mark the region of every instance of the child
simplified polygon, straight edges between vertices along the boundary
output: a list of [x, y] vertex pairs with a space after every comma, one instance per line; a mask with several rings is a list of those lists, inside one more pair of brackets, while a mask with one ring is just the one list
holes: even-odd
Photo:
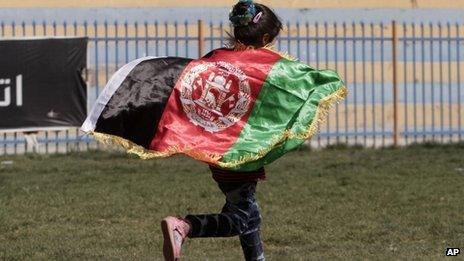
[[[161, 223], [164, 240], [163, 253], [166, 260], [176, 260], [180, 258], [182, 244], [186, 238], [207, 237], [224, 237], [239, 236], [243, 252], [246, 260], [265, 260], [260, 233], [261, 216], [255, 196], [257, 181], [265, 179], [265, 172], [263, 168], [248, 172], [234, 172], [210, 166], [213, 178], [217, 182], [219, 187], [226, 197], [226, 202], [220, 214], [196, 215], [188, 215], [184, 218], [170, 217], [165, 218]], [[275, 13], [267, 6], [255, 3], [251, 0], [241, 0], [233, 7], [229, 18], [234, 27], [233, 39], [234, 47], [230, 52], [261, 48], [271, 45], [282, 29], [282, 23]]]
[[331, 106], [346, 97], [347, 90], [337, 73], [329, 70], [317, 70], [301, 62], [286, 58], [268, 48], [274, 41], [282, 29], [282, 24], [278, 17], [267, 7], [249, 0], [241, 0], [233, 8], [229, 17], [235, 29], [232, 37], [233, 48], [218, 49], [199, 59], [194, 60], [180, 57], [143, 57], [126, 64], [114, 74], [98, 98], [81, 129], [103, 143], [117, 145], [145, 159], [168, 157], [177, 154], [183, 154], [209, 164], [215, 181], [227, 199], [221, 213], [206, 215], [189, 215], [184, 218], [168, 217], [161, 222], [165, 242], [163, 252], [166, 260], [177, 260], [180, 256], [182, 244], [185, 238], [239, 236], [246, 260], [265, 260], [259, 232], [261, 218], [258, 206], [254, 197], [257, 181], [265, 179], [264, 166], [274, 161], [286, 153], [298, 147], [316, 134], [319, 124], [323, 122]]

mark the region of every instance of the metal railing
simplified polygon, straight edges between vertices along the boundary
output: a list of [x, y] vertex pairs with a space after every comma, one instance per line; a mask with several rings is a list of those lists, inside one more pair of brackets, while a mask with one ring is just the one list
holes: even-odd
[[[288, 23], [276, 43], [276, 49], [289, 54], [317, 68], [335, 69], [345, 81], [350, 93], [347, 99], [338, 105], [311, 144], [317, 147], [335, 143], [360, 144], [366, 146], [406, 145], [415, 142], [433, 141], [438, 142], [454, 142], [463, 140], [463, 105], [464, 93], [461, 87], [461, 77], [464, 73], [464, 52], [464, 26], [460, 24], [432, 24], [428, 23], [400, 24], [394, 22], [377, 24], [369, 23]], [[113, 72], [129, 61], [144, 56], [180, 56], [196, 58], [209, 50], [224, 46], [227, 42], [229, 23], [207, 24], [202, 21], [193, 24], [185, 22], [171, 24], [148, 21], [142, 24], [114, 23], [59, 23], [5, 24], [0, 22], [0, 38], [50, 36], [89, 36], [88, 53], [88, 69], [85, 76], [88, 83], [88, 106], [91, 106]], [[32, 150], [48, 153], [94, 148], [98, 146], [89, 138], [80, 136], [76, 128], [67, 130], [43, 131], [33, 138], [36, 146], [28, 146], [29, 134], [0, 131], [0, 154], [14, 154]]]

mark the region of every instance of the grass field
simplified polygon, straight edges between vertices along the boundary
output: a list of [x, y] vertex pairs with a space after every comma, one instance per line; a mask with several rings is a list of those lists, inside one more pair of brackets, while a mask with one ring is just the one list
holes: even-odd
[[[443, 260], [446, 247], [464, 247], [464, 198], [462, 193], [464, 185], [464, 144], [444, 146], [432, 145], [380, 150], [337, 147], [318, 151], [301, 150], [289, 154], [267, 168], [268, 180], [258, 186], [258, 197], [263, 213], [262, 233], [268, 260]], [[79, 154], [48, 156], [33, 155], [0, 157], [0, 259], [79, 260], [111, 259], [130, 260], [161, 260], [162, 238], [159, 227], [160, 221], [165, 215], [214, 212], [221, 209], [224, 199], [211, 178], [206, 165], [181, 157], [162, 160], [143, 161], [121, 154], [93, 152]], [[185, 260], [242, 260], [238, 238], [190, 239], [185, 246]]]

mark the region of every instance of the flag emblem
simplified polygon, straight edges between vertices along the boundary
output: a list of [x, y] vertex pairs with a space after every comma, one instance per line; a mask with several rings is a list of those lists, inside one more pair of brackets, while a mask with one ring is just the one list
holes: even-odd
[[232, 126], [240, 120], [250, 109], [250, 84], [246, 75], [243, 71], [229, 63], [222, 61], [202, 63], [192, 67], [183, 77], [181, 83], [181, 91], [180, 98], [183, 109], [191, 123], [202, 128], [211, 133], [219, 132]]

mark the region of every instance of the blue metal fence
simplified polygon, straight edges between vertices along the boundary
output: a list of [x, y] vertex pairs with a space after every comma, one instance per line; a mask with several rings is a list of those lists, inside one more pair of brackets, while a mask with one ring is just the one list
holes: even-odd
[[[457, 24], [437, 24], [425, 23], [413, 24], [379, 23], [298, 23], [288, 23], [275, 45], [278, 50], [285, 52], [315, 67], [333, 69], [340, 73], [350, 92], [349, 97], [335, 108], [318, 136], [311, 144], [317, 147], [340, 142], [368, 146], [387, 146], [393, 144], [401, 145], [425, 141], [448, 142], [462, 141], [464, 133], [462, 126], [463, 121], [464, 93], [461, 88], [464, 54], [461, 50], [464, 43], [464, 26]], [[7, 24], [0, 22], [0, 38], [22, 37], [89, 36], [88, 55], [88, 69], [85, 76], [88, 83], [89, 109], [113, 72], [128, 61], [144, 56], [182, 56], [196, 58], [209, 50], [224, 46], [227, 42], [229, 23], [212, 24], [180, 22], [171, 24], [154, 21], [141, 23], [116, 22], [108, 23], [57, 23]], [[89, 138], [80, 136], [77, 128], [65, 130], [43, 131], [33, 134], [0, 130], [0, 154], [14, 154], [32, 150], [48, 153], [97, 148], [96, 144]]]

